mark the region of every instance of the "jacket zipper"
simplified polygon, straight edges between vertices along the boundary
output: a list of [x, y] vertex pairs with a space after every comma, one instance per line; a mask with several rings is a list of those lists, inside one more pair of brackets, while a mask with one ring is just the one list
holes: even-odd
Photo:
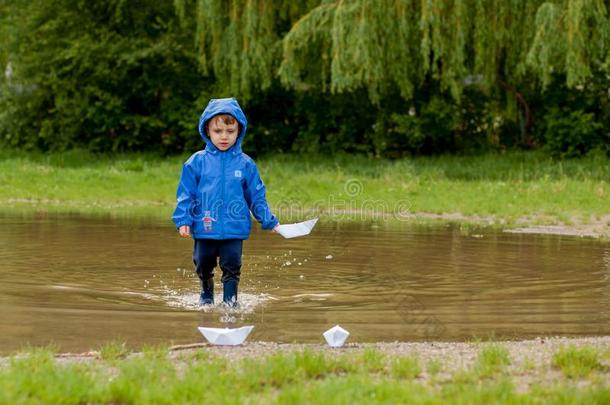
[[225, 166], [225, 154], [227, 153], [220, 152], [221, 160], [221, 168], [222, 166], [221, 174], [222, 172], [221, 181], [221, 195], [222, 199], [220, 205], [219, 222], [221, 230], [220, 235], [221, 239], [224, 239], [224, 219], [223, 221], [225, 208], [224, 206], [226, 201], [225, 194], [225, 183], [226, 179]]

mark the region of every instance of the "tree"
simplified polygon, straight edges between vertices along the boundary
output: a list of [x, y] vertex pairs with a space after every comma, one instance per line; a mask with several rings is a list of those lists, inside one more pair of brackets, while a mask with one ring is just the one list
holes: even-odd
[[[12, 65], [13, 75], [0, 90], [0, 135], [5, 143], [14, 146], [43, 149], [63, 149], [85, 147], [94, 150], [158, 149], [162, 147], [185, 146], [180, 134], [196, 127], [196, 111], [192, 103], [202, 94], [205, 82], [198, 73], [195, 49], [191, 44], [191, 29], [179, 26], [173, 3], [159, 2], [110, 0], [91, 2], [83, 0], [33, 1], [15, 0], [3, 8], [11, 18], [2, 20], [3, 31], [10, 33], [3, 40], [4, 58]], [[190, 117], [188, 125], [184, 123], [184, 117]]]
[[[551, 142], [555, 127], [567, 135], [571, 130], [560, 116], [575, 111], [581, 125], [594, 125], [598, 145], [603, 144], [610, 121], [608, 83], [610, 72], [610, 25], [606, 0], [311, 0], [301, 1], [239, 0], [167, 0], [153, 3], [142, 0], [58, 0], [53, 2], [16, 0], [0, 3], [0, 65], [12, 75], [0, 77], [0, 142], [14, 146], [58, 150], [82, 145], [93, 150], [158, 149], [171, 152], [200, 146], [195, 121], [210, 97], [234, 96], [256, 117], [243, 147], [250, 152], [339, 150], [397, 157], [409, 153], [439, 153], [490, 147], [536, 146]], [[580, 132], [578, 152], [596, 147], [585, 129]], [[565, 137], [554, 144], [563, 149], [573, 138]]]
[[429, 74], [457, 99], [466, 85], [474, 79], [489, 87], [501, 81], [515, 85], [534, 77], [541, 86], [549, 85], [552, 74], [564, 74], [568, 86], [584, 85], [595, 73], [610, 73], [610, 24], [606, 2], [602, 0], [337, 0], [298, 2], [273, 2], [266, 0], [202, 0], [197, 2], [197, 40], [204, 74], [213, 74], [216, 79], [248, 98], [253, 88], [266, 89], [277, 73], [285, 86], [299, 90], [314, 88], [334, 92], [343, 92], [365, 87], [371, 99], [376, 102], [397, 88], [403, 98], [411, 99], [415, 87]]
[[223, 86], [247, 100], [258, 90], [265, 91], [277, 76], [285, 88], [300, 92], [324, 94], [353, 93], [359, 90], [366, 90], [370, 102], [380, 110], [377, 127], [389, 128], [387, 108], [392, 105], [391, 98], [400, 97], [407, 104], [420, 103], [422, 88], [438, 85], [438, 92], [450, 94], [457, 105], [455, 112], [468, 108], [459, 105], [466, 89], [474, 85], [488, 97], [497, 99], [487, 109], [503, 109], [492, 114], [504, 116], [503, 123], [513, 120], [514, 111], [519, 111], [515, 126], [521, 134], [517, 143], [533, 147], [532, 129], [534, 124], [534, 115], [527, 96], [564, 82], [568, 89], [593, 87], [610, 73], [610, 22], [606, 3], [602, 0], [329, 0], [303, 2], [296, 6], [289, 2], [272, 2], [265, 0], [197, 1], [197, 18], [199, 53], [204, 73], [212, 76]]

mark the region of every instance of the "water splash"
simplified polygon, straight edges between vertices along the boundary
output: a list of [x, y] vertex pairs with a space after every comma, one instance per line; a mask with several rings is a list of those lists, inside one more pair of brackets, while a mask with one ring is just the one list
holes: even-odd
[[161, 300], [167, 305], [171, 307], [197, 311], [212, 312], [217, 312], [226, 315], [240, 315], [253, 313], [258, 306], [262, 305], [267, 301], [274, 298], [268, 294], [260, 293], [239, 292], [238, 298], [239, 308], [232, 308], [225, 306], [222, 302], [222, 294], [216, 294], [214, 300], [216, 304], [199, 306], [199, 293], [187, 292], [172, 289], [166, 286], [162, 289], [161, 294], [155, 296], [155, 299]]

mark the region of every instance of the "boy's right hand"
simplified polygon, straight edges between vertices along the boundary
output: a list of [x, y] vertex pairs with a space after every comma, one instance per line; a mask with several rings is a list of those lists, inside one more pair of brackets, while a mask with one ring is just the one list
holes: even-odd
[[188, 225], [184, 225], [179, 228], [179, 232], [180, 236], [186, 238], [190, 237], [190, 228]]

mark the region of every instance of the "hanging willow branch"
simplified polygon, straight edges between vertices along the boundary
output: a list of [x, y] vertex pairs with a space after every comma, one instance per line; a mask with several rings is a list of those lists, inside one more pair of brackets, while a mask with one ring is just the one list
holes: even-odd
[[[610, 72], [610, 24], [605, 0], [560, 0], [552, 1], [530, 0], [350, 0], [290, 2], [263, 0], [196, 0], [197, 42], [203, 75], [214, 75], [222, 86], [247, 98], [255, 90], [269, 87], [277, 75], [285, 88], [341, 92], [364, 88], [373, 102], [397, 88], [404, 99], [411, 98], [415, 89], [427, 75], [438, 81], [442, 87], [458, 99], [469, 76], [480, 77], [484, 86], [495, 86], [499, 81], [516, 84], [525, 79], [534, 78], [544, 87], [556, 73], [565, 75], [568, 87], [583, 84], [596, 72]], [[185, 14], [182, 0], [175, 0], [178, 15]]]
[[[196, 29], [195, 42], [199, 52], [200, 69], [204, 75], [213, 75], [221, 87], [233, 94], [240, 94], [243, 99], [249, 99], [255, 90], [268, 88], [277, 73], [282, 54], [282, 38], [296, 20], [309, 10], [314, 9], [320, 1], [286, 2], [277, 2], [261, 0], [195, 0]], [[190, 2], [186, 0], [174, 0], [178, 16], [186, 17], [184, 11]]]

